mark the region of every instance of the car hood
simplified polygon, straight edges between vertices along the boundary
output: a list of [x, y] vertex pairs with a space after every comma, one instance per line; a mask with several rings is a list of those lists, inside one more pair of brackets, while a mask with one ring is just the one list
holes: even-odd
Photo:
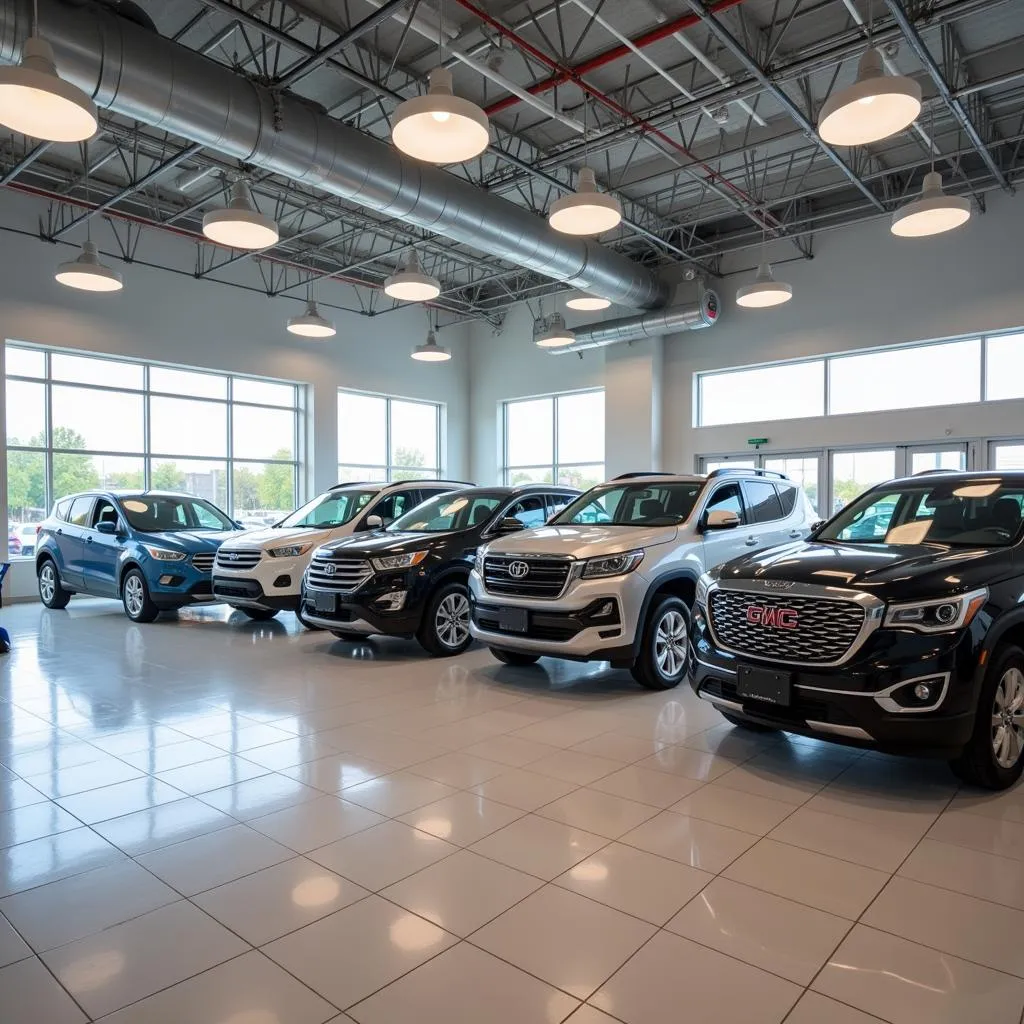
[[306, 529], [267, 528], [247, 531], [242, 533], [232, 534], [232, 540], [224, 546], [226, 550], [252, 550], [306, 543], [318, 544], [329, 538], [332, 530]]
[[574, 557], [580, 559], [613, 554], [669, 543], [676, 539], [679, 529], [675, 526], [635, 527], [594, 525], [562, 526], [548, 525], [507, 535], [490, 542], [486, 548], [489, 554], [530, 554]]
[[863, 590], [887, 600], [904, 600], [964, 592], [992, 583], [1013, 572], [1011, 549], [962, 548], [936, 544], [898, 545], [807, 541], [772, 548], [728, 562], [718, 570], [720, 580], [777, 580]]
[[324, 545], [320, 550], [341, 557], [378, 557], [421, 550], [431, 550], [444, 545], [447, 541], [461, 533], [468, 534], [472, 531], [452, 531], [437, 533], [377, 531], [340, 539]]
[[194, 532], [184, 531], [151, 532], [138, 535], [140, 542], [163, 546], [192, 553], [207, 551], [217, 551], [225, 541], [241, 536], [238, 531], [198, 531]]

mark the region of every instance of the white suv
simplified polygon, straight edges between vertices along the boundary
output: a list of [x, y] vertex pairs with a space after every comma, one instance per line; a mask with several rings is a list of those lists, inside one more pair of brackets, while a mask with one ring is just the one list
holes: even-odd
[[819, 518], [803, 491], [781, 474], [766, 471], [726, 469], [702, 477], [646, 473], [628, 474], [587, 491], [542, 527], [501, 537], [478, 549], [470, 583], [472, 608], [471, 634], [507, 665], [529, 665], [543, 655], [584, 661], [603, 660], [630, 671], [645, 688], [660, 690], [675, 687], [687, 672], [689, 614], [698, 579], [705, 570], [751, 551], [804, 540]]
[[212, 580], [214, 598], [241, 610], [254, 620], [268, 620], [282, 610], [299, 611], [302, 577], [317, 546], [361, 532], [380, 529], [430, 497], [468, 485], [457, 481], [411, 480], [391, 483], [367, 482], [340, 484], [321, 494], [273, 526], [244, 533], [232, 539], [218, 550]]

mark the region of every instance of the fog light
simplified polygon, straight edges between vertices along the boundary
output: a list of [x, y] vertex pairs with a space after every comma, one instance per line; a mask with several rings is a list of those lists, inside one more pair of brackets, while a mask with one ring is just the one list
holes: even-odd
[[609, 600], [600, 605], [592, 614], [594, 618], [605, 618], [614, 614], [615, 610], [614, 602]]
[[280, 575], [273, 581], [273, 586], [278, 588], [291, 586], [291, 576], [286, 574], [284, 575]]
[[162, 575], [159, 579], [159, 584], [165, 586], [169, 586], [173, 584], [175, 577], [171, 575]]
[[923, 683], [917, 683], [914, 688], [913, 691], [915, 698], [923, 702], [930, 700], [932, 694], [932, 690], [930, 685]]
[[397, 611], [403, 608], [407, 595], [407, 591], [394, 591], [386, 594], [377, 599], [375, 603], [381, 610], [388, 611]]

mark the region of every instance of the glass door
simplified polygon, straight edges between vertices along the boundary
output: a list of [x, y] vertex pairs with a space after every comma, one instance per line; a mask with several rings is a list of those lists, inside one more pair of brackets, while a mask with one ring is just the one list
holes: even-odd
[[831, 454], [831, 507], [828, 511], [829, 515], [835, 514], [862, 492], [875, 485], [896, 477], [896, 448], [854, 451], [836, 451]]

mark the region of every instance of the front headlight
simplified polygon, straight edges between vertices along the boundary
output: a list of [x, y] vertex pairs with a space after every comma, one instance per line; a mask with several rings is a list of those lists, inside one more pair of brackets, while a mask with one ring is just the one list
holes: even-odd
[[484, 572], [484, 563], [486, 552], [486, 546], [482, 546], [477, 549], [474, 562], [474, 571], [482, 577]]
[[696, 586], [695, 599], [695, 605], [700, 606], [706, 606], [708, 590], [715, 581], [715, 577], [709, 572], [703, 572], [699, 578]]
[[152, 558], [159, 561], [171, 562], [182, 561], [187, 557], [184, 552], [148, 545], [144, 545], [145, 549]]
[[269, 556], [275, 558], [298, 557], [308, 552], [313, 545], [310, 544], [295, 545], [285, 546], [268, 549]]
[[604, 556], [588, 559], [583, 568], [582, 577], [587, 578], [608, 577], [622, 575], [630, 572], [638, 566], [644, 557], [644, 550], [635, 550], [630, 552], [608, 556]]
[[927, 633], [949, 632], [966, 627], [986, 604], [988, 597], [988, 588], [983, 588], [960, 596], [922, 601], [890, 604], [887, 609], [884, 623], [884, 627], [905, 628]]
[[412, 567], [417, 565], [425, 559], [429, 552], [422, 550], [415, 552], [377, 558], [371, 560], [375, 569], [379, 571], [386, 571]]

